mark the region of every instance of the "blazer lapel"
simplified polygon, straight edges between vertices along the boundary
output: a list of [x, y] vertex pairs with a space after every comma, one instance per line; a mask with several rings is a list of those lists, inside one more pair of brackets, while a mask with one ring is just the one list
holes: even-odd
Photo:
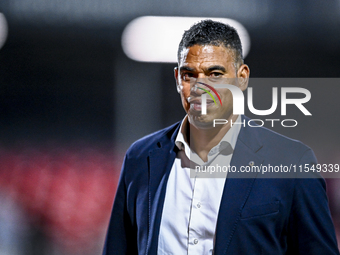
[[149, 216], [148, 220], [149, 222], [147, 251], [146, 254], [157, 254], [158, 241], [159, 231], [161, 219], [165, 196], [166, 187], [169, 175], [174, 161], [176, 156], [176, 152], [175, 140], [179, 127], [179, 125], [169, 140], [158, 143], [160, 148], [153, 150], [149, 152], [149, 182], [148, 186], [149, 190], [148, 194], [149, 196]]
[[[257, 173], [251, 173], [229, 172], [226, 181], [222, 197], [217, 221], [214, 253], [215, 255], [226, 254], [235, 230], [240, 219], [242, 209], [246, 202], [252, 189], [253, 183], [256, 177]], [[235, 148], [231, 162], [231, 166], [235, 166], [236, 170], [240, 170], [241, 166], [260, 165], [264, 160], [255, 154], [262, 146], [256, 138], [256, 132], [252, 133], [251, 127], [242, 127]]]

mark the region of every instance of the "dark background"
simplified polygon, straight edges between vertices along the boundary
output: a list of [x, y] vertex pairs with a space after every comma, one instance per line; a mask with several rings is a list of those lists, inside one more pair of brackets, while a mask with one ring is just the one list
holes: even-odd
[[[0, 102], [1, 140], [7, 142], [24, 139], [41, 140], [50, 139], [124, 142], [125, 147], [139, 137], [181, 119], [184, 113], [174, 86], [173, 68], [176, 64], [157, 64], [136, 62], [127, 58], [122, 51], [121, 42], [121, 34], [125, 26], [134, 18], [144, 15], [202, 16], [235, 18], [247, 28], [251, 39], [251, 50], [245, 61], [251, 67], [251, 77], [338, 77], [340, 62], [340, 5], [339, 1], [327, 1], [327, 6], [320, 1], [254, 1], [246, 0], [236, 3], [215, 0], [208, 4], [202, 1], [194, 5], [181, 1], [165, 1], [161, 4], [156, 1], [141, 2], [127, 1], [70, 1], [54, 0], [49, 2], [34, 0], [1, 0], [0, 9], [6, 16], [9, 24], [9, 38], [0, 53], [0, 70], [1, 98]], [[144, 88], [150, 91], [156, 90], [159, 100], [155, 102], [151, 94], [147, 94], [151, 100], [140, 102], [153, 106], [138, 106], [134, 101]], [[139, 107], [152, 110], [158, 120], [152, 120], [152, 113], [145, 112], [134, 117], [130, 112], [138, 112]], [[129, 115], [123, 124], [121, 115]], [[123, 97], [129, 93], [129, 98]]]
[[[9, 33], [6, 43], [0, 51], [0, 144], [2, 152], [28, 157], [27, 149], [47, 153], [56, 162], [54, 147], [59, 147], [59, 153], [71, 150], [80, 162], [86, 154], [78, 152], [85, 148], [99, 152], [98, 157], [112, 159], [113, 171], [119, 174], [119, 166], [126, 149], [134, 140], [182, 119], [184, 115], [173, 77], [174, 64], [134, 62], [126, 57], [121, 46], [121, 35], [125, 26], [136, 17], [147, 15], [232, 18], [242, 23], [250, 33], [251, 47], [245, 62], [250, 66], [252, 78], [338, 78], [340, 65], [340, 4], [339, 0], [319, 1], [304, 0], [296, 1], [243, 0], [239, 1], [201, 0], [194, 2], [177, 0], [173, 1], [91, 0], [0, 0], [0, 11], [6, 16], [9, 27]], [[339, 103], [340, 85], [334, 79], [331, 86], [314, 85], [311, 99], [318, 99], [310, 106], [317, 115], [302, 128], [278, 130], [283, 133], [300, 140], [312, 147], [321, 162], [336, 163], [340, 161], [337, 132], [339, 125]], [[57, 252], [62, 247], [69, 247], [62, 242], [55, 242], [46, 233], [51, 223], [35, 211], [39, 222], [39, 235], [53, 243], [45, 250]], [[328, 180], [333, 217], [338, 226], [340, 190], [338, 180]], [[95, 247], [87, 249], [88, 254], [94, 254], [102, 248], [103, 238], [109, 215], [108, 207]], [[87, 254], [83, 249], [67, 249], [68, 254]], [[108, 195], [110, 208], [114, 195], [114, 187]], [[73, 167], [78, 174], [82, 175], [82, 169]], [[101, 167], [101, 163], [95, 158], [96, 168]], [[3, 188], [6, 197], [10, 184]], [[16, 158], [13, 164], [22, 165]], [[10, 165], [6, 170], [12, 172]], [[330, 109], [319, 112], [318, 109]]]

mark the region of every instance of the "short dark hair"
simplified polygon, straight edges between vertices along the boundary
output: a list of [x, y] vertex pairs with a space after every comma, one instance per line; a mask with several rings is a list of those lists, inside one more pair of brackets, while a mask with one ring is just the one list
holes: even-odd
[[237, 32], [235, 28], [226, 24], [219, 22], [214, 21], [207, 19], [209, 20], [204, 20], [191, 26], [190, 29], [185, 31], [180, 42], [178, 50], [178, 63], [180, 60], [181, 53], [183, 48], [187, 48], [196, 45], [211, 45], [218, 46], [223, 45], [224, 47], [232, 49], [234, 52], [234, 57], [235, 63], [243, 63], [242, 46], [241, 41]]

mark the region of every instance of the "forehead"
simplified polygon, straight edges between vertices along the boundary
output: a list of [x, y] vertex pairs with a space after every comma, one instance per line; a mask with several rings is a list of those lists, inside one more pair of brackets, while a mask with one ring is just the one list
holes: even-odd
[[181, 51], [179, 62], [179, 66], [195, 65], [206, 66], [219, 64], [220, 65], [229, 65], [230, 63], [234, 63], [234, 51], [223, 46], [207, 45], [195, 45], [191, 47], [185, 48]]

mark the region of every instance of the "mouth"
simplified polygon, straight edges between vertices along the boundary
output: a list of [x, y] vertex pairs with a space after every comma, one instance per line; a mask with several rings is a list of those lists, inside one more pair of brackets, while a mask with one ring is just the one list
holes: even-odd
[[[188, 101], [190, 105], [190, 109], [196, 110], [197, 111], [201, 111], [202, 107], [202, 103], [201, 98], [190, 98], [190, 97], [186, 100]], [[215, 104], [213, 100], [207, 99], [206, 102], [206, 107], [208, 108], [214, 105]]]

